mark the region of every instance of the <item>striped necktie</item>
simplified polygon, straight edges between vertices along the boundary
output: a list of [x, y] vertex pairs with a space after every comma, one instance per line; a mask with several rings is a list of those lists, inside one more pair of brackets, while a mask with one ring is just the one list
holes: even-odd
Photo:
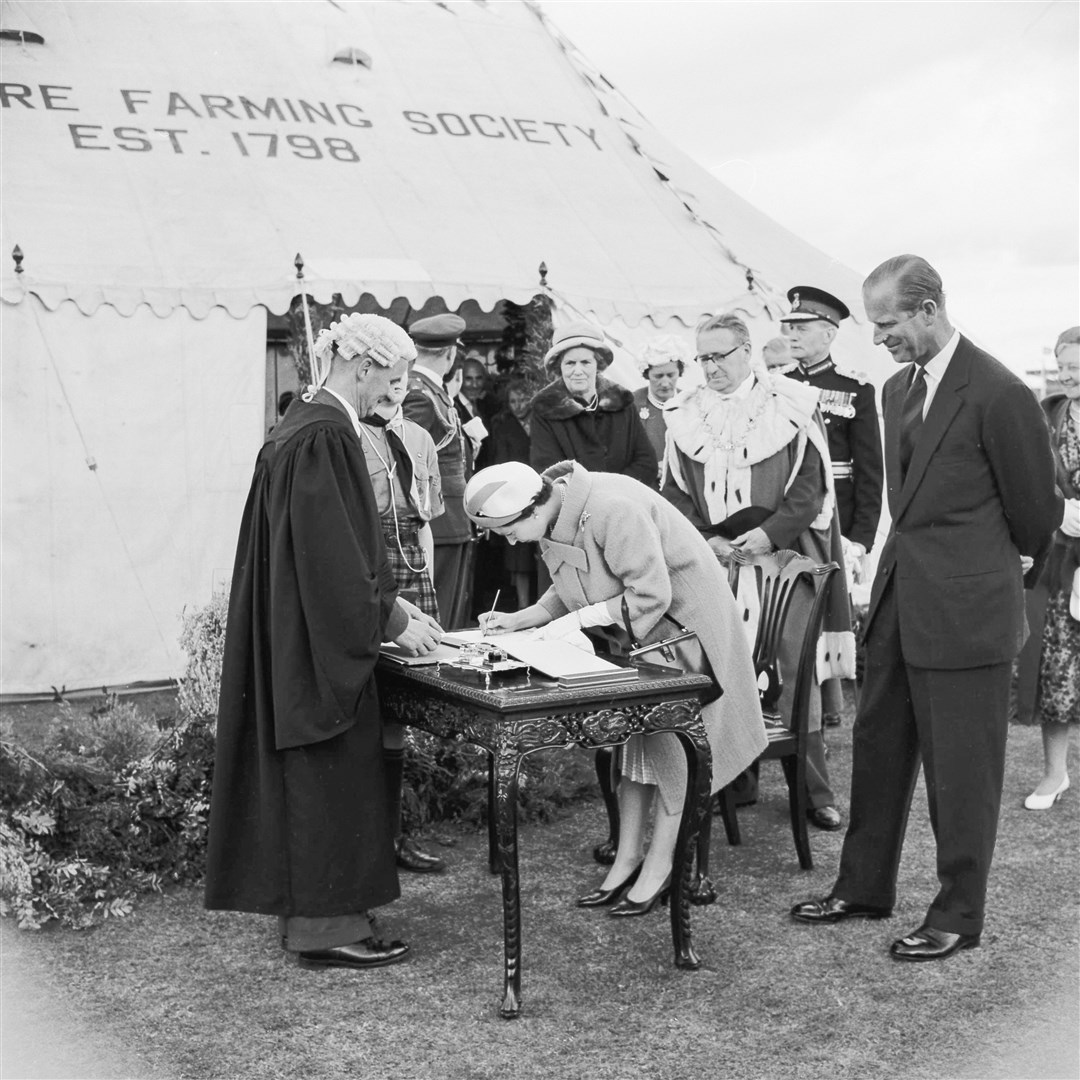
[[899, 453], [902, 477], [906, 474], [923, 421], [923, 412], [927, 393], [925, 370], [922, 365], [917, 365], [904, 401], [900, 430]]

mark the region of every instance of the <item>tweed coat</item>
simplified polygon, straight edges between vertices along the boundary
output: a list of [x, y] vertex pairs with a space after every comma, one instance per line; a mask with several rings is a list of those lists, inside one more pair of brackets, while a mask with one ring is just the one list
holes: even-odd
[[[719, 790], [753, 762], [765, 749], [767, 742], [750, 651], [724, 571], [704, 539], [688, 520], [654, 489], [623, 475], [590, 472], [579, 464], [567, 460], [544, 472], [551, 481], [566, 480], [563, 504], [550, 538], [540, 540], [541, 553], [554, 583], [539, 601], [554, 619], [590, 604], [606, 601], [617, 619], [625, 596], [635, 637], [647, 644], [671, 635], [671, 624], [661, 618], [666, 612], [696, 632], [724, 694], [702, 710], [712, 756], [712, 792]], [[647, 743], [667, 806], [672, 809], [672, 790], [682, 778], [682, 751], [674, 737], [652, 736]]]

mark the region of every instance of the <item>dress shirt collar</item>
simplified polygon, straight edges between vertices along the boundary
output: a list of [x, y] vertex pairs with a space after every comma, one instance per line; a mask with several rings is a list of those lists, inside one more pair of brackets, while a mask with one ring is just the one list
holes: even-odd
[[412, 372], [422, 374], [439, 388], [444, 388], [442, 377], [418, 362], [414, 362], [412, 366]]
[[357, 437], [363, 439], [358, 413], [352, 404], [334, 390], [324, 386], [323, 389], [328, 393], [334, 396], [343, 406], [351, 422]]
[[953, 335], [942, 349], [923, 366], [927, 379], [935, 384], [939, 384], [958, 345], [960, 337], [959, 331], [954, 331]]
[[718, 395], [724, 400], [735, 399], [744, 399], [748, 398], [753, 388], [755, 380], [755, 376], [752, 370], [744, 380], [734, 390], [727, 394], [722, 394]]

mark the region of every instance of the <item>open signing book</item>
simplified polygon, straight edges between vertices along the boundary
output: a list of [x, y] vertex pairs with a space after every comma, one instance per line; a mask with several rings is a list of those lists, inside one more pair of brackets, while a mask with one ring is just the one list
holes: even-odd
[[[524, 663], [538, 673], [558, 680], [560, 685], [568, 687], [601, 683], [634, 681], [639, 677], [636, 669], [622, 667], [595, 655], [591, 644], [582, 633], [571, 640], [539, 640], [531, 630], [485, 636], [479, 628], [446, 633], [443, 639], [444, 644], [463, 645], [486, 642], [504, 649], [508, 655]], [[573, 641], [579, 636], [581, 640], [580, 646]]]

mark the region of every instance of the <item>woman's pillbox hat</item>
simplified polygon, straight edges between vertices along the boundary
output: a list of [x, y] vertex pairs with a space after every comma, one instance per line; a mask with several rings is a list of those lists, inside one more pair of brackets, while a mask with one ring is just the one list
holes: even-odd
[[824, 320], [838, 327], [841, 321], [849, 317], [850, 311], [844, 303], [824, 290], [810, 286], [796, 286], [788, 291], [787, 296], [792, 305], [791, 313], [781, 316], [780, 323], [818, 320]]
[[545, 367], [553, 374], [557, 372], [561, 356], [571, 349], [578, 347], [590, 348], [596, 356], [598, 370], [603, 370], [613, 362], [613, 352], [606, 342], [602, 331], [587, 321], [575, 321], [555, 331], [552, 340], [552, 344], [544, 358]]
[[416, 344], [428, 349], [439, 349], [458, 344], [460, 336], [465, 330], [467, 325], [464, 319], [454, 313], [445, 313], [416, 320], [409, 326], [409, 333]]
[[518, 462], [506, 462], [486, 468], [476, 473], [467, 483], [464, 495], [464, 505], [467, 516], [479, 525], [487, 528], [504, 526], [518, 518], [532, 505], [543, 486], [542, 477], [526, 464]]

